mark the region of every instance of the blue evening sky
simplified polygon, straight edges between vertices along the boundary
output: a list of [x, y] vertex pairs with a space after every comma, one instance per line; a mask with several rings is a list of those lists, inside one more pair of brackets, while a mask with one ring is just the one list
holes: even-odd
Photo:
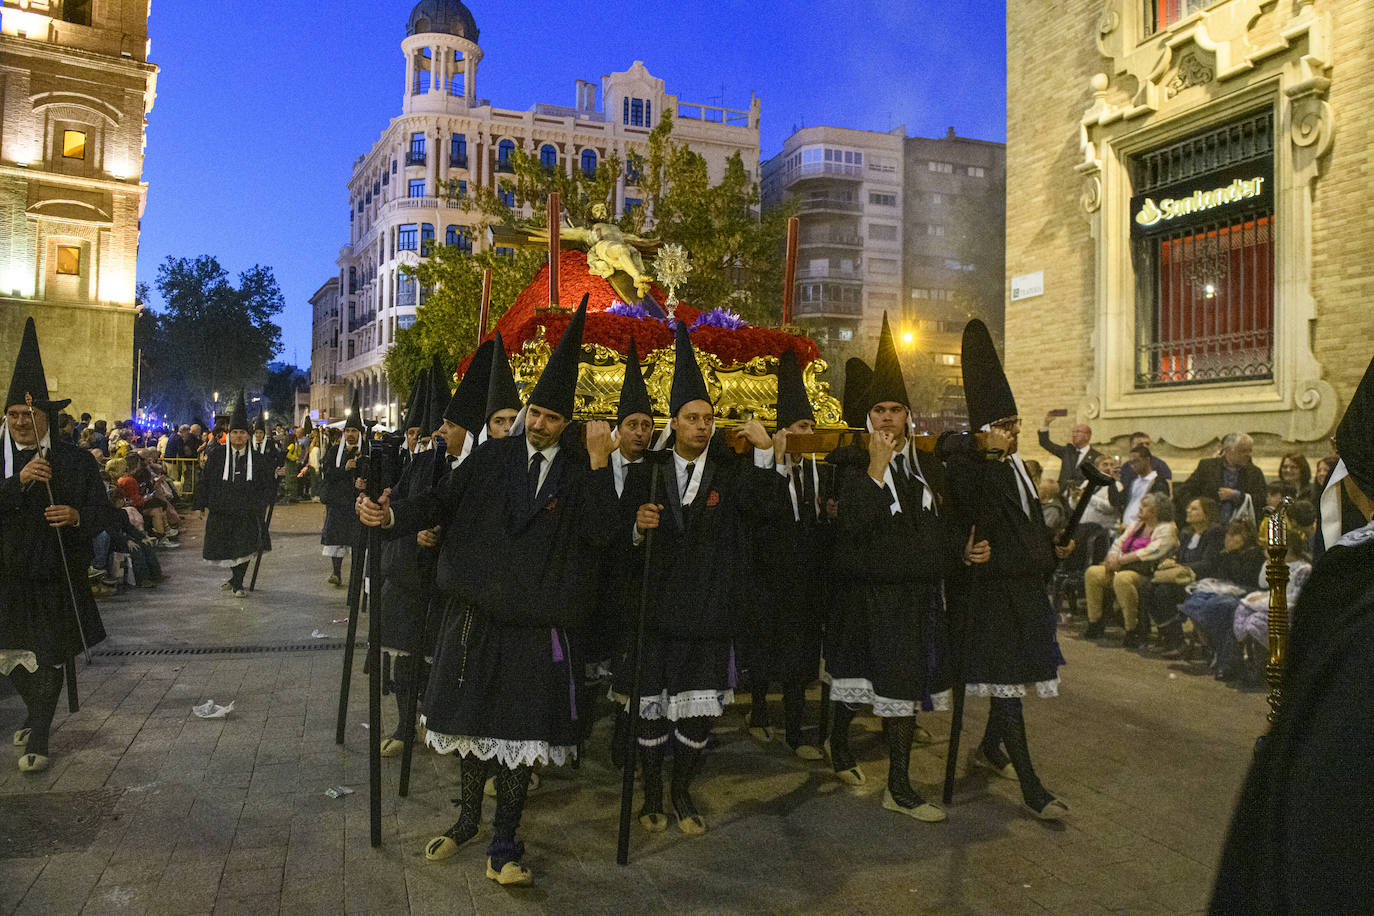
[[[167, 0], [151, 5], [151, 60], [161, 68], [149, 123], [144, 178], [150, 186], [141, 239], [139, 278], [153, 287], [158, 266], [168, 256], [215, 255], [232, 275], [258, 262], [272, 267], [286, 298], [282, 359], [306, 367], [310, 359], [310, 295], [336, 271], [335, 259], [348, 238], [346, 182], [354, 159], [367, 151], [401, 108], [405, 66], [399, 47], [412, 4], [406, 0], [297, 0], [201, 2]], [[762, 99], [762, 156], [773, 156], [794, 127], [825, 125], [884, 131], [904, 124], [909, 135], [941, 137], [950, 125], [963, 137], [1005, 141], [1005, 0], [867, 0], [826, 4], [796, 0], [596, 0], [497, 2], [470, 0], [484, 54], [476, 90], [498, 107], [523, 110], [538, 102], [573, 105], [575, 79], [597, 80], [640, 59], [680, 100], [746, 109], [752, 91]]]

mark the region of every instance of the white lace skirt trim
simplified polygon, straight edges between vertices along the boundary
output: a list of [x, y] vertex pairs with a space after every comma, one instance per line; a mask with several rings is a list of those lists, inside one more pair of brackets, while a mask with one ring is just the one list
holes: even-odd
[[327, 545], [322, 547], [322, 555], [326, 557], [335, 558], [341, 558], [345, 556], [347, 548], [343, 546]]
[[250, 563], [255, 558], [256, 553], [243, 557], [234, 559], [207, 561], [210, 565], [223, 568], [231, 568], [238, 565]]
[[[723, 715], [726, 706], [734, 702], [734, 690], [698, 690], [684, 692], [668, 696], [665, 692], [655, 696], [641, 696], [640, 701], [640, 716], [644, 719], [667, 719], [671, 721], [695, 717], [718, 717]], [[621, 697], [620, 701], [628, 711], [628, 697]]]
[[[918, 701], [889, 698], [877, 694], [869, 680], [858, 678], [832, 678], [828, 679], [831, 685], [830, 699], [835, 702], [841, 702], [851, 705], [869, 705], [877, 717], [907, 717], [916, 715], [921, 709]], [[931, 696], [932, 705], [936, 711], [946, 711], [951, 708], [952, 690], [945, 690]]]
[[1009, 698], [1025, 698], [1032, 688], [1040, 698], [1058, 697], [1059, 678], [1028, 684], [992, 684], [982, 683], [966, 685], [966, 696]]
[[20, 666], [30, 673], [34, 673], [38, 666], [34, 651], [16, 649], [12, 650], [0, 649], [0, 675], [8, 675]]
[[562, 765], [576, 756], [576, 746], [556, 746], [544, 741], [505, 739], [442, 734], [431, 730], [426, 733], [426, 744], [440, 754], [472, 755], [481, 760], [494, 759], [507, 768], [540, 764]]

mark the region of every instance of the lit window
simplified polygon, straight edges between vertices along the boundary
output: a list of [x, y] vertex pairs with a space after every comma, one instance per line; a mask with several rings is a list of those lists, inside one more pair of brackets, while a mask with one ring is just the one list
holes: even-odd
[[82, 131], [70, 130], [65, 130], [63, 134], [63, 157], [84, 160], [86, 156], [86, 133]]
[[80, 246], [60, 245], [57, 247], [56, 274], [80, 276]]

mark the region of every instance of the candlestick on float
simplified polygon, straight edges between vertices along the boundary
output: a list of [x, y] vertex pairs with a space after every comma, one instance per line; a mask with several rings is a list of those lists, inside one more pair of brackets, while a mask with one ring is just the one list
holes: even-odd
[[557, 192], [551, 192], [548, 197], [547, 214], [548, 242], [548, 255], [549, 307], [554, 308], [559, 307], [559, 273], [561, 194]]
[[487, 332], [487, 323], [490, 301], [492, 273], [490, 268], [484, 268], [479, 316], [479, 341], [483, 339]]
[[791, 216], [788, 221], [781, 324], [785, 327], [791, 324], [793, 319], [796, 268], [798, 249], [799, 219]]

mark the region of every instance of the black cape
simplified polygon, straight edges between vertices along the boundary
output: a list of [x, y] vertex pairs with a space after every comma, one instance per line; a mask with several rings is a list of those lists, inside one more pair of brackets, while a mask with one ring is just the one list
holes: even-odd
[[[326, 516], [321, 538], [322, 545], [353, 547], [361, 543], [362, 527], [356, 515], [355, 504], [359, 492], [355, 486], [356, 479], [367, 477], [366, 459], [355, 450], [345, 449], [341, 458], [337, 443], [325, 452], [320, 463], [321, 473], [320, 500], [326, 505]], [[351, 458], [357, 458], [356, 467], [351, 469], [345, 466]]]
[[82, 631], [88, 648], [104, 640], [105, 632], [85, 574], [91, 559], [91, 537], [115, 521], [97, 465], [89, 452], [61, 441], [54, 444], [50, 461], [53, 468], [52, 490], [55, 504], [75, 507], [81, 516], [81, 526], [59, 528], [81, 624], [79, 628], [73, 611], [57, 536], [43, 516], [49, 504], [47, 488], [38, 482], [26, 488], [19, 481], [19, 471], [36, 453], [15, 451], [14, 474], [0, 482], [0, 648], [34, 651], [40, 665], [59, 666], [82, 651]]
[[247, 480], [247, 465], [240, 459], [236, 459], [229, 481], [224, 480], [224, 463], [233, 454], [229, 448], [215, 450], [208, 460], [195, 494], [195, 508], [209, 510], [206, 522], [203, 558], [208, 561], [218, 563], [250, 557], [258, 551], [266, 508], [276, 487], [271, 467], [264, 456], [247, 449], [244, 456], [252, 462], [252, 481]]
[[[381, 597], [382, 619], [382, 644], [384, 648], [427, 656], [432, 654], [438, 621], [431, 621], [431, 604], [437, 593], [434, 584], [437, 548], [420, 548], [412, 531], [390, 538], [393, 528], [381, 545], [381, 564], [383, 579]], [[437, 496], [445, 484], [450, 473], [449, 457], [443, 449], [431, 449], [416, 455], [406, 466], [392, 492], [392, 500], [398, 502], [425, 493]]]

